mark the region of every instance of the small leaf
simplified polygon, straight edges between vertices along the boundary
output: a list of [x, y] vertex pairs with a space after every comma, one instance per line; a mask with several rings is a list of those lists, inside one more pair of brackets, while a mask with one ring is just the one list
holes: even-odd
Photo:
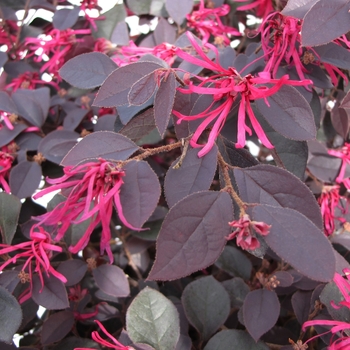
[[60, 30], [65, 30], [74, 26], [78, 19], [80, 10], [80, 6], [73, 6], [73, 9], [64, 9], [56, 10], [52, 19], [52, 23], [54, 28]]
[[[181, 164], [179, 164], [180, 158], [177, 158], [171, 165], [166, 175], [164, 183], [164, 188], [165, 194], [169, 207], [173, 206], [180, 200], [190, 194], [204, 190], [208, 190], [213, 180], [217, 166], [217, 155], [218, 151], [216, 146], [214, 145], [208, 154], [203, 157], [199, 158], [198, 153], [201, 149], [189, 147]], [[181, 165], [178, 168], [177, 165]]]
[[310, 311], [310, 306], [312, 292], [297, 290], [293, 295], [291, 299], [293, 310], [296, 316], [298, 321], [301, 325], [308, 320], [309, 315]]
[[83, 89], [91, 89], [101, 85], [112, 72], [119, 67], [105, 54], [98, 52], [91, 52], [74, 57], [63, 65], [59, 72], [60, 76], [73, 86]]
[[228, 294], [224, 287], [215, 279], [211, 276], [207, 276], [192, 282], [185, 287], [181, 298], [185, 313], [188, 320], [197, 330], [200, 334], [202, 339], [205, 341], [209, 339], [211, 335], [215, 333], [224, 323], [229, 315], [230, 309], [230, 299]]
[[128, 281], [126, 276], [123, 270], [117, 266], [113, 265], [104, 264], [96, 268], [92, 271], [95, 281], [97, 285], [103, 292], [115, 297], [127, 297], [130, 293], [130, 289]]
[[13, 195], [8, 194], [4, 192], [0, 192], [0, 227], [2, 238], [2, 244], [11, 244], [13, 238], [16, 231], [17, 225], [22, 203], [18, 198]]
[[271, 226], [269, 234], [264, 237], [265, 241], [274, 252], [298, 271], [309, 278], [316, 281], [325, 282], [332, 280], [335, 272], [335, 258], [332, 247], [329, 241], [320, 229], [315, 226], [310, 220], [300, 213], [292, 209], [278, 207], [274, 207], [267, 205], [259, 205], [253, 208], [253, 219], [257, 221], [262, 221]]
[[106, 160], [125, 160], [136, 151], [140, 148], [133, 142], [124, 136], [110, 131], [99, 131], [88, 135], [85, 137], [71, 149], [61, 162], [61, 165], [65, 166], [72, 165], [76, 165], [81, 162], [90, 159], [95, 159], [102, 158]]
[[38, 163], [34, 162], [23, 161], [13, 167], [10, 173], [9, 180], [9, 184], [11, 189], [11, 193], [15, 195], [20, 199], [30, 197], [35, 191], [39, 186], [41, 180], [42, 174], [41, 166]]
[[159, 181], [157, 176], [148, 163], [144, 161], [130, 161], [124, 166], [125, 176], [123, 179], [124, 183], [121, 188], [120, 193], [120, 200], [125, 218], [131, 225], [137, 228], [141, 228], [144, 223], [148, 220], [157, 206], [161, 192]]
[[65, 130], [69, 130], [74, 131], [77, 126], [78, 126], [89, 111], [86, 109], [78, 108], [76, 108], [67, 113], [63, 121], [63, 126]]
[[13, 140], [23, 131], [28, 127], [24, 124], [20, 123], [21, 124], [15, 124], [13, 130], [11, 130], [6, 127], [4, 127], [0, 129], [0, 147], [4, 146], [11, 142]]
[[166, 0], [165, 5], [166, 9], [168, 12], [171, 18], [180, 26], [186, 17], [186, 15], [190, 13], [192, 10], [194, 4], [194, 0], [180, 0], [176, 2], [175, 2], [171, 0]]
[[134, 343], [145, 343], [151, 345], [157, 350], [174, 350], [179, 338], [180, 334], [179, 314], [174, 304], [159, 292], [153, 289], [146, 287], [137, 295], [128, 308], [126, 316], [126, 327], [129, 336]]
[[272, 328], [276, 323], [278, 319], [280, 311], [280, 304], [277, 296], [275, 292], [269, 290], [263, 289], [259, 289], [250, 292], [246, 297], [242, 309], [243, 311], [244, 323], [248, 331], [255, 341], [257, 342], [261, 336]]
[[75, 321], [74, 319], [74, 315], [72, 311], [67, 310], [65, 311], [61, 311], [51, 315], [42, 325], [41, 338], [43, 345], [53, 344], [51, 343], [57, 342], [61, 340], [69, 333], [73, 326]]
[[80, 282], [84, 276], [87, 270], [87, 265], [84, 261], [76, 259], [72, 259], [70, 260], [62, 261], [56, 270], [60, 273], [66, 277], [67, 281], [65, 284], [67, 287], [72, 286]]
[[319, 179], [326, 182], [333, 182], [337, 176], [342, 162], [341, 159], [332, 156], [326, 155], [314, 155], [310, 160], [307, 165], [307, 166], [311, 173]]
[[21, 324], [22, 318], [22, 311], [20, 306], [16, 299], [4, 288], [0, 286], [0, 311], [1, 309], [0, 318], [0, 325], [1, 323], [0, 332], [0, 341], [7, 343], [11, 343], [14, 335], [19, 328]]
[[244, 282], [242, 278], [237, 277], [235, 278], [231, 278], [233, 279], [223, 281], [222, 284], [228, 293], [230, 297], [231, 304], [231, 308], [241, 308], [245, 299], [246, 295], [250, 292], [250, 289], [248, 285]]
[[316, 53], [320, 58], [319, 58], [321, 62], [330, 64], [343, 69], [350, 69], [350, 54], [349, 50], [343, 47], [332, 42], [328, 43], [328, 44], [316, 47], [314, 49]]
[[133, 84], [128, 94], [128, 104], [136, 106], [140, 106], [147, 102], [153, 95], [157, 87], [156, 74], [157, 70], [146, 75]]
[[18, 114], [17, 108], [11, 97], [6, 92], [2, 91], [0, 91], [0, 110], [3, 111], [10, 113]]
[[232, 202], [228, 193], [224, 192], [203, 191], [189, 195], [172, 207], [163, 222], [157, 241], [157, 249], [156, 260], [148, 277], [149, 280], [172, 280], [186, 276], [194, 272], [205, 268], [214, 263], [221, 253], [226, 243], [226, 236], [230, 235], [231, 230], [228, 224], [233, 218], [233, 213]]

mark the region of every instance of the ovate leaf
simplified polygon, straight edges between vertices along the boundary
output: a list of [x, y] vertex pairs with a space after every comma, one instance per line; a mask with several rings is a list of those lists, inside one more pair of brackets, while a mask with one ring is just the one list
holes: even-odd
[[2, 243], [7, 244], [11, 244], [13, 238], [16, 231], [19, 216], [21, 208], [21, 203], [19, 199], [13, 195], [8, 194], [4, 192], [0, 192], [0, 227], [2, 238]]
[[166, 0], [165, 5], [166, 9], [173, 20], [180, 26], [186, 17], [186, 15], [190, 13], [192, 11], [193, 5], [193, 0], [180, 0], [175, 2], [171, 0]]
[[79, 16], [80, 8], [79, 6], [74, 6], [73, 9], [64, 9], [56, 10], [52, 19], [52, 23], [54, 28], [62, 31], [72, 27], [76, 22], [77, 21]]
[[153, 95], [157, 87], [156, 75], [155, 71], [146, 75], [136, 82], [131, 88], [128, 94], [128, 101], [130, 105], [140, 106], [147, 102]]
[[156, 260], [150, 273], [148, 279], [153, 280], [170, 280], [180, 278], [188, 275], [194, 272], [205, 268], [214, 263], [221, 253], [226, 243], [226, 238], [232, 230], [228, 224], [233, 218], [233, 211], [231, 198], [228, 193], [224, 192], [203, 191], [189, 195], [172, 207], [163, 222], [157, 241], [157, 249]]
[[284, 8], [281, 12], [283, 15], [288, 16], [297, 17], [295, 18], [303, 19], [306, 14], [309, 10], [315, 3], [319, 1], [320, 0], [289, 0]]
[[128, 308], [126, 318], [126, 326], [129, 337], [135, 343], [145, 343], [151, 345], [157, 350], [174, 350], [179, 338], [180, 334], [179, 314], [174, 304], [159, 292], [146, 286], [135, 298]]
[[0, 91], [0, 110], [5, 112], [18, 114], [17, 108], [15, 104], [9, 95], [9, 94], [4, 91]]

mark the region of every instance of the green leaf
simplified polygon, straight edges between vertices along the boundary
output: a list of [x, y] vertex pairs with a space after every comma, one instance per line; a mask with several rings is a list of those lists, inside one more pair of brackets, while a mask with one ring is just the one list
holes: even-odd
[[128, 6], [135, 15], [146, 15], [150, 13], [152, 0], [128, 0], [127, 2]]
[[4, 192], [0, 192], [0, 227], [2, 238], [4, 244], [11, 244], [13, 238], [16, 231], [19, 216], [21, 207], [21, 203], [19, 199], [12, 195], [8, 194]]
[[172, 302], [159, 292], [151, 288], [147, 287], [138, 294], [130, 305], [127, 312], [126, 319], [127, 332], [131, 340], [135, 343], [145, 343], [151, 345], [157, 350], [174, 350], [180, 335], [180, 328], [179, 315], [176, 308]]

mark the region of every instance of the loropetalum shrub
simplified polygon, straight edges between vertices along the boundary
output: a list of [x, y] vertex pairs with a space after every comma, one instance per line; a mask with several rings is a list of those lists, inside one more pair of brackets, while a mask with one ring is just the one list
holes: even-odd
[[[97, 0], [82, 0], [78, 6], [64, 0], [0, 1], [0, 62], [2, 69], [0, 84], [0, 259], [0, 349], [49, 349], [154, 349], [158, 350], [269, 349], [350, 349], [350, 289], [349, 282], [350, 218], [348, 206], [350, 185], [350, 95], [349, 90], [350, 48], [350, 0], [199, 0], [127, 0], [102, 13]], [[134, 15], [150, 31], [131, 36], [127, 18]], [[52, 21], [38, 17], [42, 8], [52, 14]]]

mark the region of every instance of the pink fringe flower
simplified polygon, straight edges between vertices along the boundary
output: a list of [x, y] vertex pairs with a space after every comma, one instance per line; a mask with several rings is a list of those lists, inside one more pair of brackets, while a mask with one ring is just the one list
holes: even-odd
[[[251, 10], [255, 9], [255, 13], [257, 17], [264, 19], [272, 12], [274, 12], [274, 8], [273, 5], [272, 0], [256, 0], [246, 5], [242, 5], [238, 7], [237, 6], [237, 11], [244, 11]], [[233, 0], [236, 2], [245, 2], [248, 0]]]
[[256, 237], [256, 233], [261, 234], [259, 235], [265, 236], [269, 234], [269, 230], [271, 226], [266, 224], [267, 223], [261, 222], [251, 221], [249, 215], [245, 214], [237, 220], [228, 223], [231, 226], [237, 229], [229, 235], [226, 239], [229, 240], [236, 238], [236, 244], [242, 248], [246, 250], [254, 250], [260, 247], [260, 243]]
[[114, 164], [103, 159], [99, 159], [98, 161], [85, 163], [77, 166], [67, 166], [63, 169], [65, 175], [56, 179], [46, 179], [51, 186], [41, 191], [34, 196], [35, 199], [57, 190], [63, 190], [64, 194], [68, 192], [67, 200], [57, 205], [52, 211], [35, 218], [41, 221], [38, 225], [53, 225], [57, 227], [56, 241], [62, 239], [65, 233], [71, 224], [77, 224], [87, 220], [91, 220], [89, 226], [76, 245], [69, 248], [72, 253], [76, 254], [88, 244], [91, 235], [96, 226], [100, 223], [102, 224], [101, 249], [101, 255], [105, 250], [111, 262], [113, 261], [113, 255], [110, 246], [111, 235], [110, 226], [114, 203], [121, 221], [124, 225], [133, 230], [142, 230], [132, 226], [124, 217], [119, 195], [120, 189], [123, 184], [124, 171]]

